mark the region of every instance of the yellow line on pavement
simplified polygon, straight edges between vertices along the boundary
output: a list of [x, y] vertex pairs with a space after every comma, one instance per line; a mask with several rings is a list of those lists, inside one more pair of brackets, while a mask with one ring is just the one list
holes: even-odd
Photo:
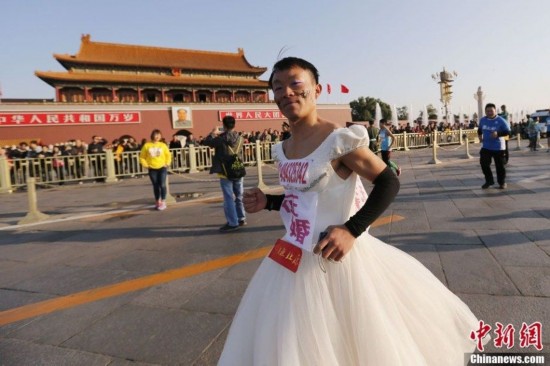
[[[171, 270], [118, 283], [80, 292], [65, 296], [52, 299], [7, 310], [0, 312], [0, 326], [2, 326], [26, 319], [77, 306], [115, 296], [147, 288], [179, 279], [190, 277], [195, 275], [264, 257], [267, 255], [272, 246], [267, 246], [261, 248], [240, 253]], [[391, 215], [379, 219], [370, 227], [376, 227], [405, 219], [398, 215]]]
[[0, 312], [0, 326], [36, 316], [47, 314], [56, 311], [73, 307], [87, 303], [143, 289], [178, 279], [184, 278], [221, 268], [263, 257], [266, 255], [270, 247], [263, 247], [258, 249], [192, 265], [114, 284], [61, 297]]
[[389, 216], [382, 217], [376, 220], [370, 227], [373, 228], [400, 221], [404, 219], [405, 218], [399, 215], [391, 215]]

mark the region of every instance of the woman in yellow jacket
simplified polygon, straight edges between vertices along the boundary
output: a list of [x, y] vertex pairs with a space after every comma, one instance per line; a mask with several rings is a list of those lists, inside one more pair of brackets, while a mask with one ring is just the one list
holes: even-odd
[[167, 170], [171, 163], [172, 156], [166, 144], [161, 141], [162, 137], [160, 130], [156, 129], [151, 132], [151, 141], [144, 144], [141, 150], [140, 157], [140, 162], [143, 167], [148, 169], [148, 173], [153, 186], [155, 201], [155, 208], [158, 210], [162, 210], [166, 209], [166, 202], [165, 202], [167, 191], [166, 184]]

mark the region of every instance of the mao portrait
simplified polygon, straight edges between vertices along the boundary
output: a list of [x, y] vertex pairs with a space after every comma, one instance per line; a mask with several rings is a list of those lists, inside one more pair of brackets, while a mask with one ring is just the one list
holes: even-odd
[[189, 107], [174, 106], [171, 110], [172, 114], [172, 125], [174, 129], [189, 128], [193, 127], [191, 115], [191, 111]]

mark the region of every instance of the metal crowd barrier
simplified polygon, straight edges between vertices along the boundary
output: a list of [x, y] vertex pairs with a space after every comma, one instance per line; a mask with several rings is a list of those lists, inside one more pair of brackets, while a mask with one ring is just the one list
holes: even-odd
[[[392, 148], [395, 150], [407, 150], [410, 148], [423, 148], [431, 146], [433, 143], [433, 133], [425, 134], [427, 133], [403, 133], [401, 134], [394, 134], [396, 140]], [[463, 136], [467, 136], [469, 143], [474, 142], [478, 140], [477, 129], [469, 129], [467, 130], [457, 130], [437, 132], [437, 145], [454, 145], [463, 143]]]
[[[11, 159], [10, 163], [4, 158], [0, 158], [0, 193], [6, 193], [26, 186], [28, 178], [34, 178], [37, 186], [60, 185], [67, 183], [80, 183], [88, 181], [115, 181], [120, 178], [136, 177], [147, 174], [147, 170], [142, 167], [139, 160], [139, 151], [124, 152], [120, 154], [114, 154], [112, 150], [108, 150], [101, 154], [87, 154], [76, 156], [66, 156], [56, 157]], [[209, 169], [212, 165], [214, 149], [206, 146], [195, 146], [178, 149], [171, 149], [172, 157], [171, 170], [178, 173], [191, 173]], [[260, 149], [262, 159], [265, 163], [273, 161], [271, 154], [271, 147], [273, 143], [267, 143], [253, 144], [244, 144], [240, 154], [245, 165], [256, 165], [256, 148]]]
[[[118, 155], [107, 149], [103, 154], [87, 154], [75, 156], [68, 156], [26, 159], [12, 159], [11, 164], [4, 158], [0, 158], [0, 193], [6, 193], [27, 186], [27, 178], [34, 178], [38, 186], [42, 186], [91, 181], [99, 181], [112, 182], [122, 178], [140, 176], [147, 174], [147, 170], [142, 167], [139, 161], [139, 151], [124, 152]], [[214, 149], [204, 146], [191, 146], [180, 149], [172, 149], [172, 171], [180, 173], [193, 173], [209, 169], [212, 165]], [[254, 144], [244, 144], [240, 153], [243, 161], [246, 165], [258, 165], [258, 156], [262, 163], [270, 163], [274, 161], [271, 152], [272, 142], [258, 142]], [[392, 147], [396, 150], [407, 150], [411, 148], [424, 148], [431, 145], [432, 134], [411, 133], [395, 134], [396, 141]], [[456, 130], [445, 132], [437, 132], [437, 145], [461, 144], [464, 135], [471, 143], [477, 139], [477, 130]]]

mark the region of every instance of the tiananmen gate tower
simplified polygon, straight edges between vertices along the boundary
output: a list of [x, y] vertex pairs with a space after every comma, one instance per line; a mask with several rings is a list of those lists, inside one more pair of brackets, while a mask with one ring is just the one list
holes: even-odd
[[[53, 54], [65, 71], [35, 71], [36, 76], [53, 87], [56, 97], [52, 100], [3, 99], [0, 104], [0, 145], [16, 144], [20, 141], [39, 140], [45, 143], [61, 142], [79, 138], [87, 142], [94, 135], [100, 135], [110, 140], [127, 133], [139, 139], [149, 136], [154, 127], [160, 129], [167, 140], [175, 133], [182, 129], [186, 129], [197, 137], [208, 134], [214, 126], [221, 126], [220, 120], [226, 115], [233, 115], [237, 121], [236, 129], [243, 132], [262, 131], [268, 128], [281, 130], [281, 123], [286, 120], [270, 98], [268, 82], [259, 78], [267, 72], [267, 67], [254, 66], [248, 61], [242, 48], [233, 53], [99, 42], [92, 41], [91, 36], [87, 34], [81, 37], [80, 48], [76, 54]], [[319, 104], [318, 109], [321, 117], [337, 122], [344, 126], [347, 121], [352, 121], [349, 104]]]

